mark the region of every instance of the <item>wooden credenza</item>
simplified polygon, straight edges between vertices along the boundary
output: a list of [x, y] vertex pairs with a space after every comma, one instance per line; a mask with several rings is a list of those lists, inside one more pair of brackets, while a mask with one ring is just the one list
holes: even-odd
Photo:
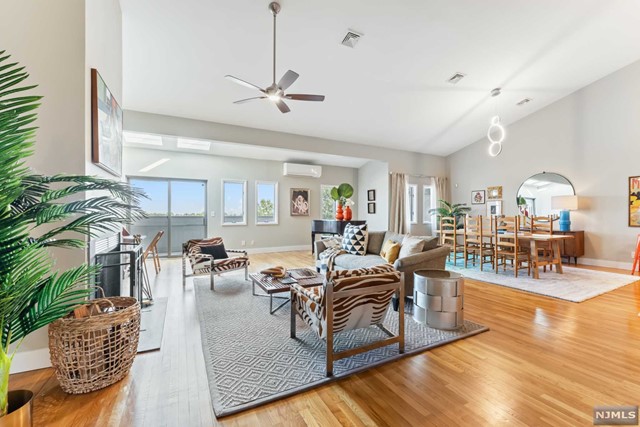
[[312, 254], [314, 251], [314, 245], [316, 234], [337, 234], [342, 235], [347, 224], [358, 225], [362, 225], [366, 224], [366, 221], [362, 220], [338, 221], [336, 220], [312, 220], [311, 237], [311, 248]]
[[560, 231], [554, 230], [552, 234], [561, 235], [573, 236], [573, 239], [564, 239], [560, 241], [561, 257], [567, 257], [570, 265], [571, 263], [571, 258], [574, 257], [574, 263], [577, 264], [577, 258], [583, 256], [585, 252], [584, 233], [584, 230]]

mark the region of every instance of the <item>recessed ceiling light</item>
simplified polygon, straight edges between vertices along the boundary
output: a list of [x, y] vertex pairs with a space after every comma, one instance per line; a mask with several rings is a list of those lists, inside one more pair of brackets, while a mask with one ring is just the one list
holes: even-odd
[[447, 80], [447, 83], [454, 84], [456, 84], [466, 76], [466, 74], [458, 72], [459, 73], [456, 73]]
[[209, 141], [191, 139], [177, 138], [177, 148], [186, 149], [191, 149], [205, 151], [210, 151], [211, 142]]
[[128, 143], [140, 144], [156, 146], [163, 146], [162, 136], [139, 133], [124, 131], [123, 133], [125, 142]]
[[532, 101], [532, 99], [530, 98], [525, 98], [515, 104], [518, 106], [522, 106]]
[[171, 159], [167, 158], [164, 158], [152, 163], [145, 167], [139, 170], [139, 172], [147, 172], [169, 161]]

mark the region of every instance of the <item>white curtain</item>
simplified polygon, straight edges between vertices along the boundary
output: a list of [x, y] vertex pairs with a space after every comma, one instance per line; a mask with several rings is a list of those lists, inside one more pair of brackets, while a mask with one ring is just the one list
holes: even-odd
[[407, 180], [407, 175], [402, 173], [397, 173], [393, 172], [390, 176], [390, 191], [391, 195], [390, 206], [390, 230], [397, 233], [404, 234], [407, 232], [406, 227], [406, 202]]
[[447, 192], [447, 177], [433, 177], [433, 182], [435, 190], [435, 194], [436, 206], [439, 207], [440, 205], [439, 200], [449, 201], [449, 196]]

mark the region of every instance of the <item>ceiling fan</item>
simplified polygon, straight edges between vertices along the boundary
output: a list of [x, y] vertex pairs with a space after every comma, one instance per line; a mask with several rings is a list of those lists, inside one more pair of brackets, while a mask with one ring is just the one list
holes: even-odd
[[284, 100], [313, 101], [324, 101], [325, 95], [297, 94], [285, 94], [285, 90], [289, 88], [297, 79], [299, 76], [296, 72], [289, 70], [285, 73], [276, 85], [276, 19], [277, 15], [281, 9], [280, 4], [276, 2], [271, 2], [268, 7], [273, 16], [273, 77], [272, 84], [265, 89], [231, 75], [226, 75], [225, 78], [238, 84], [260, 91], [264, 95], [235, 101], [234, 104], [240, 104], [255, 100], [264, 99], [268, 99], [275, 103], [275, 104], [282, 113], [288, 113], [290, 110]]

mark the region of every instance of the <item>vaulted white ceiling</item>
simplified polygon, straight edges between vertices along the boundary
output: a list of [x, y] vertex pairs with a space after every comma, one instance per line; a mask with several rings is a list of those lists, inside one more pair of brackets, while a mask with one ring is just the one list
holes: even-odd
[[[232, 101], [257, 95], [253, 91], [223, 79], [227, 73], [264, 87], [271, 83], [271, 16], [267, 10], [268, 0], [121, 0], [123, 15], [124, 108], [440, 155], [447, 155], [483, 137], [497, 105], [488, 92], [495, 87], [503, 87], [496, 111], [507, 125], [640, 58], [640, 0], [397, 0], [388, 2], [367, 0], [281, 0], [282, 10], [278, 17], [278, 79], [288, 68], [301, 74], [289, 92], [325, 94], [325, 103], [289, 101], [291, 112], [283, 115], [267, 100], [235, 106]], [[355, 49], [344, 47], [340, 43], [348, 28], [365, 34]], [[468, 75], [455, 86], [444, 82], [457, 71]], [[534, 100], [520, 108], [514, 104], [527, 96]]]

